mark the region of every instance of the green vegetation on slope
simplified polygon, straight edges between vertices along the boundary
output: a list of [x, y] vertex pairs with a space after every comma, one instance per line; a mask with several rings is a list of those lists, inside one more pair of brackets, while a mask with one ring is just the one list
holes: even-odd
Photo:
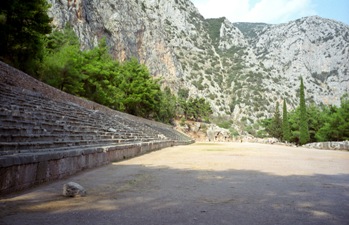
[[[278, 138], [281, 140], [289, 141], [302, 145], [310, 142], [325, 141], [342, 141], [349, 140], [349, 94], [342, 96], [340, 107], [332, 106], [319, 106], [312, 104], [306, 107], [305, 100], [302, 100], [299, 106], [294, 110], [287, 114], [286, 106], [286, 102], [284, 102], [283, 111], [283, 123], [279, 123], [279, 117], [276, 110], [274, 118], [265, 119], [261, 121], [261, 125], [265, 128], [265, 130], [270, 136]], [[300, 94], [300, 98], [304, 98], [304, 86], [301, 79]], [[305, 110], [301, 108], [305, 106]], [[305, 116], [301, 114], [305, 112]]]
[[256, 23], [240, 22], [236, 22], [238, 23], [234, 23], [234, 27], [235, 25], [244, 35], [246, 37], [249, 39], [253, 39], [257, 37], [258, 36], [258, 32], [261, 32], [265, 27], [269, 26], [268, 24], [264, 23]]
[[[0, 59], [22, 70], [48, 84], [68, 93], [82, 97], [104, 105], [117, 110], [146, 118], [155, 119], [169, 124], [178, 113], [176, 97], [171, 93], [170, 89], [161, 90], [159, 80], [152, 78], [148, 69], [145, 65], [139, 63], [137, 59], [133, 58], [122, 63], [114, 60], [110, 55], [105, 39], [102, 39], [98, 46], [88, 51], [81, 51], [79, 41], [72, 28], [68, 26], [62, 31], [55, 30], [51, 34], [50, 19], [47, 15], [48, 4], [44, 1], [38, 0], [27, 2], [18, 0], [14, 1], [6, 0], [0, 10]], [[185, 113], [189, 118], [198, 119], [205, 116], [212, 111], [205, 99], [190, 99], [186, 102], [182, 103], [181, 107], [186, 108]]]
[[218, 48], [220, 36], [220, 29], [225, 19], [225, 17], [221, 17], [223, 18], [219, 18], [207, 19], [205, 20], [206, 24], [206, 26], [208, 33], [216, 48], [217, 50]]
[[22, 0], [1, 0], [0, 15], [0, 60], [1, 60], [32, 75], [35, 73], [35, 67], [43, 57], [44, 39], [45, 35], [51, 32], [51, 28], [50, 24], [51, 20], [47, 14], [49, 6], [46, 0], [32, 0], [28, 1]]

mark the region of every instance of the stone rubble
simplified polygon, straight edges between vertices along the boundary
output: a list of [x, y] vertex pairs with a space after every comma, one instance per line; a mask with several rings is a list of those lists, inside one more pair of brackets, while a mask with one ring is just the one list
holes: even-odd
[[79, 196], [83, 197], [86, 196], [87, 193], [85, 189], [80, 184], [73, 182], [69, 182], [63, 185], [63, 196], [70, 197], [75, 197]]

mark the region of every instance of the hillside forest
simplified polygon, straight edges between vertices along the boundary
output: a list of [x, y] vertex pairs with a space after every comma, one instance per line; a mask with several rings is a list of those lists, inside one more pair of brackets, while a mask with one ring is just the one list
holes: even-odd
[[[202, 121], [209, 122], [209, 117], [223, 128], [230, 129], [234, 124], [228, 119], [212, 119], [212, 111], [209, 103], [203, 98], [189, 98], [187, 89], [181, 89], [176, 93], [172, 93], [170, 89], [162, 87], [160, 79], [156, 79], [150, 74], [149, 69], [136, 58], [131, 58], [122, 62], [116, 61], [109, 53], [109, 49], [105, 39], [100, 40], [98, 46], [88, 50], [81, 50], [79, 40], [72, 28], [68, 25], [62, 30], [58, 30], [51, 27], [51, 20], [47, 14], [49, 6], [46, 0], [37, 0], [28, 2], [23, 0], [10, 1], [4, 0], [0, 9], [0, 60], [5, 62], [54, 87], [71, 94], [85, 98], [117, 110], [138, 116], [171, 124], [175, 118], [184, 118], [188, 120]], [[306, 104], [305, 100], [303, 79], [300, 78], [299, 98], [300, 106], [287, 112], [287, 99], [284, 99], [281, 114], [279, 101], [277, 103], [272, 118], [261, 119], [259, 123], [241, 126], [243, 129], [240, 134], [248, 133], [257, 137], [274, 137], [284, 141], [300, 144], [321, 141], [338, 141], [349, 140], [349, 95], [343, 95], [340, 106]]]

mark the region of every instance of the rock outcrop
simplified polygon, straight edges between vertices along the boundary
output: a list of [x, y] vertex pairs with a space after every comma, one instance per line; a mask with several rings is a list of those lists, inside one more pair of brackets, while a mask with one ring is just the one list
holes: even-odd
[[82, 48], [90, 48], [96, 45], [100, 38], [106, 37], [112, 55], [120, 61], [134, 56], [147, 65], [154, 76], [162, 78], [164, 86], [169, 86], [175, 93], [180, 89], [189, 89], [189, 96], [204, 97], [209, 101], [215, 114], [230, 115], [237, 122], [248, 124], [254, 123], [259, 119], [270, 115], [274, 110], [275, 103], [286, 98], [291, 109], [298, 104], [299, 76], [303, 77], [306, 88], [306, 98], [316, 103], [339, 104], [340, 97], [349, 90], [349, 25], [315, 16], [303, 18], [283, 24], [275, 25], [256, 23], [230, 23], [226, 18], [204, 19], [189, 0], [171, 0], [165, 1], [143, 0], [120, 0], [116, 2], [108, 0], [91, 1], [83, 0], [48, 0], [52, 7], [50, 11], [54, 23], [59, 29], [67, 23], [72, 25], [81, 42]]

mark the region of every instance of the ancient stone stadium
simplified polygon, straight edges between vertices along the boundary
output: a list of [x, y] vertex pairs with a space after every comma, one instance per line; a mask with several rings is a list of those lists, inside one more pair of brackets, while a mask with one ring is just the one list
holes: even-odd
[[0, 61], [0, 180], [0, 194], [26, 189], [37, 184], [66, 177], [88, 168], [92, 168], [166, 147], [192, 143], [191, 139], [167, 125], [137, 117], [116, 111], [90, 101], [68, 94], [47, 85]]

